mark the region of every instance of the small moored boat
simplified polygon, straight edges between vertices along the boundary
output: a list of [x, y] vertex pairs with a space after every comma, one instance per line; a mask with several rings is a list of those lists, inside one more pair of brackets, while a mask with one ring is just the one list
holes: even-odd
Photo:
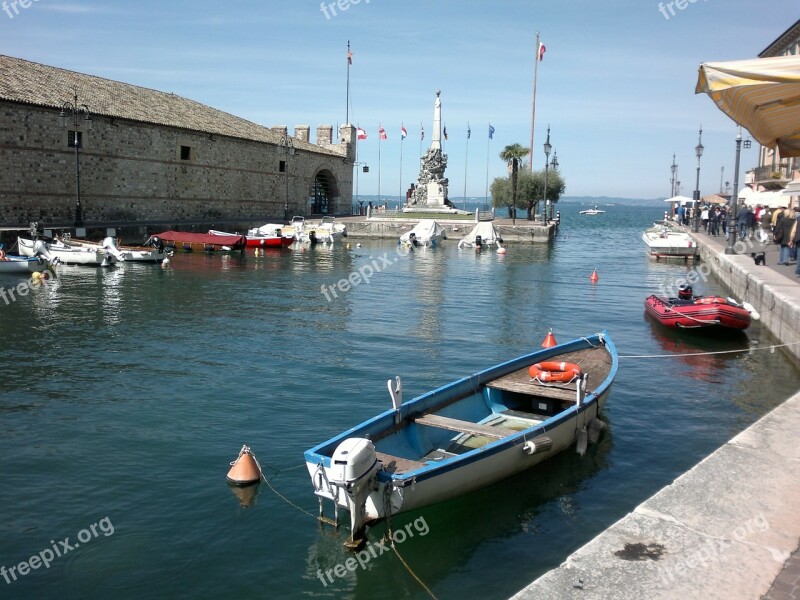
[[649, 254], [657, 258], [668, 257], [679, 257], [683, 258], [694, 257], [697, 253], [697, 242], [687, 233], [670, 229], [666, 224], [662, 224], [656, 223], [653, 227], [645, 231], [642, 235], [643, 242], [647, 245]]
[[720, 329], [743, 330], [749, 327], [753, 319], [758, 319], [759, 315], [749, 303], [740, 304], [731, 298], [726, 298], [715, 296], [693, 296], [691, 287], [686, 286], [681, 289], [678, 298], [663, 298], [652, 294], [645, 299], [645, 310], [648, 315], [666, 327], [686, 329]]
[[594, 208], [580, 211], [579, 210], [579, 214], [584, 215], [592, 215], [605, 214], [606, 211], [597, 209], [599, 208], [595, 204]]
[[41, 272], [48, 268], [49, 262], [41, 257], [32, 257], [8, 255], [2, 255], [0, 258], [0, 274], [14, 273], [15, 274], [29, 274], [35, 272]]
[[400, 236], [399, 241], [401, 244], [418, 247], [425, 246], [436, 247], [442, 240], [446, 239], [446, 233], [444, 227], [436, 221], [432, 219], [421, 219], [414, 228]]
[[[283, 233], [281, 225], [275, 224], [267, 224], [260, 227], [248, 230], [246, 236], [246, 247], [253, 248], [285, 248], [290, 246], [294, 241], [294, 234], [287, 235]], [[209, 230], [209, 234], [220, 236], [237, 236], [240, 234], [235, 234], [214, 230]]]
[[72, 244], [68, 238], [62, 239], [55, 239], [48, 242], [19, 237], [18, 246], [20, 254], [27, 257], [41, 256], [51, 262], [57, 259], [63, 265], [77, 265], [107, 267], [113, 265], [119, 260], [116, 248], [108, 248], [105, 244], [88, 247]]
[[165, 243], [167, 248], [178, 250], [183, 250], [188, 252], [197, 251], [207, 252], [222, 251], [231, 251], [244, 250], [247, 242], [245, 236], [234, 234], [227, 234], [223, 235], [170, 231], [156, 234], [151, 236], [151, 240], [156, 237], [160, 238]]
[[351, 535], [348, 545], [359, 546], [367, 523], [476, 491], [532, 467], [577, 443], [579, 453], [585, 452], [588, 443], [596, 440], [604, 426], [598, 416], [618, 369], [618, 354], [606, 331], [518, 357], [456, 381], [403, 403], [401, 379], [388, 380], [393, 408], [346, 431], [305, 452], [305, 460], [322, 515], [323, 500], [332, 500], [337, 516], [339, 507], [350, 511]]

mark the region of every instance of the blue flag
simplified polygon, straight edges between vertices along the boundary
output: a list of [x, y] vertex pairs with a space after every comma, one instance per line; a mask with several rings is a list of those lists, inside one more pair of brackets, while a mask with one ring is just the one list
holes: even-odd
[[489, 139], [493, 139], [493, 136], [495, 132], [495, 128], [490, 124], [489, 125]]

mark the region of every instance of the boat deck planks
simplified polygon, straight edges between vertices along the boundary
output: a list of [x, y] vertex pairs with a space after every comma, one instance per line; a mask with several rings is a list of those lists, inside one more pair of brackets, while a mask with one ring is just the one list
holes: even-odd
[[418, 424], [445, 429], [457, 432], [498, 439], [507, 437], [516, 433], [514, 430], [498, 426], [487, 425], [454, 419], [434, 414], [426, 414], [413, 420]]
[[384, 470], [390, 473], [405, 473], [424, 467], [425, 463], [392, 455], [376, 451], [376, 455], [378, 459], [384, 466]]
[[[568, 401], [575, 401], [577, 393], [576, 382], [565, 384], [554, 384], [544, 385], [532, 380], [527, 367], [487, 383], [486, 387], [545, 398]], [[554, 357], [553, 360], [569, 362], [579, 365], [583, 372], [589, 374], [588, 390], [592, 389], [592, 384], [600, 383], [607, 377], [611, 367], [611, 361], [607, 352], [600, 348], [590, 348]]]

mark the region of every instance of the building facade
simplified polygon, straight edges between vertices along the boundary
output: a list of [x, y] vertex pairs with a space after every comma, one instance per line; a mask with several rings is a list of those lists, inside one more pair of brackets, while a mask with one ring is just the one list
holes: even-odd
[[[800, 157], [781, 157], [778, 149], [761, 146], [759, 150], [759, 157], [758, 166], [747, 173], [746, 182], [754, 191], [780, 192], [787, 205], [791, 204], [796, 206], [800, 197]], [[798, 20], [758, 55], [763, 58], [782, 56], [800, 56], [800, 20]]]
[[299, 215], [351, 213], [355, 128], [343, 125], [334, 139], [332, 125], [317, 126], [315, 143], [311, 142], [309, 125], [296, 126], [292, 137], [285, 126], [268, 128], [179, 96], [0, 55], [0, 157], [5, 168], [0, 173], [0, 226], [27, 226], [32, 220], [53, 228], [73, 224], [78, 213], [85, 225], [169, 223], [262, 222]]

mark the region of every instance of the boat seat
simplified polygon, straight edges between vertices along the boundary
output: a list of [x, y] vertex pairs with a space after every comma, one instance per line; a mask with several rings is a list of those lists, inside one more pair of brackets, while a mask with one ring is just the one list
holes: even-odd
[[376, 451], [376, 455], [378, 459], [383, 465], [384, 470], [393, 474], [400, 474], [416, 470], [425, 467], [425, 463], [388, 454]]
[[517, 434], [514, 430], [498, 426], [493, 426], [470, 422], [451, 418], [433, 414], [428, 414], [415, 418], [414, 422], [418, 424], [474, 435], [500, 439]]

